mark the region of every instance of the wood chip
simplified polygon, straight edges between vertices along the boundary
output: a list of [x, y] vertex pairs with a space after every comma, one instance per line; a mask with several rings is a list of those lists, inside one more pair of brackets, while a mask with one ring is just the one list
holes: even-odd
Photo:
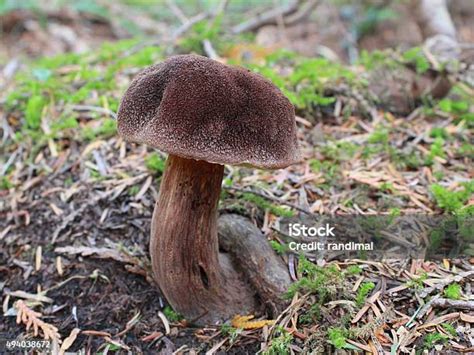
[[170, 334], [170, 330], [171, 331], [169, 322], [167, 318], [164, 314], [163, 312], [159, 311], [158, 314], [159, 317], [162, 321], [165, 328], [165, 333], [166, 335]]
[[69, 336], [65, 339], [64, 340], [61, 346], [59, 353], [60, 355], [64, 355], [67, 350], [72, 346], [77, 337], [77, 335], [82, 331], [78, 328], [74, 328], [71, 332]]
[[41, 267], [42, 261], [42, 248], [43, 247], [39, 246], [36, 248], [35, 259], [35, 271], [39, 271]]

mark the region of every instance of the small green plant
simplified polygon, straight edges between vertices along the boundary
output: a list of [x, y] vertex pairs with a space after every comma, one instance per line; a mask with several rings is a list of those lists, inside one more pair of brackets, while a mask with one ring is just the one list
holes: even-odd
[[430, 349], [431, 349], [437, 344], [443, 344], [447, 342], [449, 338], [445, 335], [440, 333], [430, 333], [432, 334], [427, 334], [424, 339], [424, 344], [425, 348]]
[[450, 191], [438, 184], [431, 185], [431, 191], [435, 199], [438, 206], [439, 207], [447, 212], [452, 213], [457, 213], [462, 209], [474, 192], [474, 179], [469, 182], [462, 184], [462, 189], [455, 191]]
[[453, 283], [449, 285], [444, 289], [444, 296], [449, 299], [456, 300], [462, 299], [461, 298], [461, 287], [460, 285], [456, 283]]
[[[332, 183], [337, 180], [341, 179], [340, 166], [335, 161], [329, 160], [320, 160], [312, 159], [310, 162], [310, 166], [311, 170], [315, 173], [320, 173], [324, 178], [325, 182], [320, 184], [319, 183], [319, 187], [323, 189], [329, 189]], [[342, 160], [345, 157], [342, 155], [337, 156]]]
[[[343, 81], [353, 83], [356, 77], [355, 73], [339, 64], [324, 58], [306, 58], [291, 56], [287, 54], [278, 58], [274, 56], [269, 56], [264, 65], [250, 65], [250, 68], [271, 80], [289, 99], [297, 109], [309, 111], [314, 111], [318, 107], [331, 105], [336, 101], [336, 97], [324, 91], [328, 82], [339, 82]], [[286, 76], [281, 75], [273, 68], [278, 65], [279, 60], [286, 60], [291, 59], [293, 70]]]
[[201, 54], [204, 54], [202, 42], [205, 40], [211, 41], [216, 47], [218, 51], [223, 44], [221, 37], [221, 32], [222, 15], [215, 17], [214, 21], [210, 22], [206, 20], [200, 21], [195, 24], [188, 33], [186, 37], [181, 40], [180, 45], [185, 52], [193, 52]]
[[232, 326], [229, 324], [223, 324], [220, 329], [223, 336], [228, 336], [231, 344], [235, 343], [238, 337], [241, 333], [243, 329], [241, 328], [236, 328]]
[[464, 121], [468, 127], [474, 127], [474, 113], [469, 110], [472, 105], [472, 99], [469, 95], [462, 95], [463, 93], [455, 87], [452, 91], [458, 91], [458, 92], [462, 98], [457, 100], [446, 98], [439, 101], [437, 105], [438, 109], [453, 116], [455, 122]]
[[395, 191], [395, 189], [392, 183], [388, 182], [384, 182], [380, 185], [380, 189], [382, 192], [386, 192], [390, 193], [394, 191]]
[[441, 324], [442, 328], [449, 334], [454, 337], [457, 335], [456, 328], [455, 330], [454, 326], [448, 323], [445, 323]]
[[445, 233], [443, 229], [444, 228], [436, 228], [432, 230], [431, 231], [429, 237], [430, 243], [429, 245], [431, 250], [435, 251], [439, 249], [445, 237]]
[[101, 125], [93, 128], [89, 127], [85, 127], [82, 133], [84, 139], [91, 141], [99, 137], [102, 138], [108, 138], [114, 136], [116, 133], [117, 128], [116, 127], [116, 121], [110, 118], [102, 119]]
[[271, 246], [276, 253], [280, 255], [285, 253], [287, 250], [287, 248], [285, 244], [282, 244], [277, 241], [273, 240], [271, 240], [270, 243]]
[[128, 192], [130, 196], [134, 196], [137, 195], [140, 190], [140, 187], [136, 185], [134, 185], [129, 188]]
[[177, 322], [179, 321], [184, 318], [178, 313], [173, 310], [170, 306], [166, 306], [163, 310], [163, 313], [170, 322]]
[[424, 288], [423, 287], [423, 282], [428, 278], [428, 274], [425, 272], [423, 272], [420, 276], [416, 276], [416, 277], [411, 279], [407, 282], [407, 286], [411, 288], [418, 289]]
[[229, 324], [225, 323], [223, 324], [222, 324], [220, 329], [223, 336], [228, 336], [233, 329], [236, 329]]
[[379, 127], [369, 136], [368, 141], [368, 143], [373, 144], [387, 144], [388, 142], [389, 137], [388, 130], [384, 128], [380, 127]]
[[427, 165], [431, 165], [434, 158], [437, 157], [445, 158], [446, 157], [445, 153], [444, 144], [445, 143], [444, 139], [440, 137], [436, 137], [434, 141], [431, 145], [430, 148], [430, 152], [427, 158], [428, 159], [427, 164]]
[[356, 265], [351, 265], [343, 272], [345, 276], [350, 276], [357, 275], [361, 273], [362, 273], [362, 269], [360, 266]]
[[68, 176], [64, 181], [64, 186], [69, 187], [74, 183], [74, 182], [71, 176]]
[[443, 111], [447, 113], [463, 113], [468, 111], [470, 106], [468, 102], [467, 101], [459, 100], [454, 100], [447, 98], [443, 99], [438, 102], [438, 108]]
[[469, 143], [464, 143], [458, 148], [457, 152], [460, 156], [464, 156], [472, 160], [473, 158], [474, 160], [474, 145]]
[[271, 203], [264, 198], [260, 196], [250, 193], [242, 193], [242, 198], [247, 201], [253, 203], [263, 210], [268, 210], [274, 215], [282, 217], [291, 217], [295, 214], [290, 210], [284, 207], [275, 205]]
[[26, 104], [25, 113], [25, 119], [28, 127], [32, 129], [36, 129], [40, 128], [42, 116], [43, 109], [46, 105], [46, 101], [43, 96], [39, 95], [35, 95], [30, 98]]
[[342, 349], [347, 346], [347, 333], [348, 333], [346, 329], [339, 327], [332, 327], [334, 328], [329, 328], [327, 332], [327, 335], [331, 344], [337, 349]]
[[157, 153], [154, 152], [147, 156], [145, 160], [145, 164], [147, 168], [147, 169], [156, 174], [161, 174], [164, 172], [166, 163], [164, 159], [160, 157]]
[[366, 282], [361, 285], [358, 290], [356, 297], [356, 304], [359, 308], [363, 306], [368, 295], [375, 287], [375, 284], [372, 282]]
[[[356, 153], [359, 149], [359, 147], [351, 142], [341, 141], [330, 141], [322, 147], [321, 151], [326, 157], [335, 162], [330, 162], [333, 165], [337, 168], [337, 164], [333, 163], [336, 162], [341, 162], [349, 160], [353, 158]], [[329, 168], [330, 166], [326, 167]]]
[[450, 136], [444, 127], [435, 127], [431, 129], [430, 133], [430, 137], [435, 138], [439, 138], [446, 139]]
[[76, 118], [72, 116], [68, 116], [70, 117], [63, 117], [56, 121], [52, 122], [51, 127], [52, 131], [56, 134], [60, 132], [65, 130], [77, 128], [79, 126], [78, 122]]
[[283, 329], [279, 329], [279, 336], [272, 339], [269, 348], [262, 353], [265, 355], [289, 355], [290, 353], [289, 345], [290, 345], [293, 339], [293, 336]]
[[284, 296], [285, 298], [290, 299], [298, 292], [303, 294], [308, 293], [314, 294], [317, 301], [315, 302], [313, 311], [311, 316], [319, 318], [320, 314], [319, 310], [322, 305], [336, 298], [338, 294], [342, 293], [344, 284], [345, 274], [338, 269], [335, 265], [328, 265], [324, 267], [319, 266], [306, 259], [304, 255], [300, 255], [298, 263], [298, 272], [301, 276], [299, 280], [291, 284]]
[[15, 186], [14, 185], [14, 184], [10, 182], [10, 181], [7, 176], [3, 176], [0, 180], [0, 190], [7, 190]]
[[303, 324], [311, 324], [319, 319], [321, 315], [321, 309], [319, 304], [316, 303], [312, 305], [311, 306], [308, 311], [303, 314], [299, 316], [299, 322]]
[[411, 63], [415, 66], [417, 73], [422, 74], [426, 72], [430, 68], [430, 64], [426, 57], [425, 56], [422, 49], [419, 47], [415, 47], [410, 49], [403, 53], [403, 58], [407, 63]]
[[442, 171], [434, 171], [433, 173], [433, 177], [437, 180], [439, 181], [442, 180], [445, 175], [446, 174]]

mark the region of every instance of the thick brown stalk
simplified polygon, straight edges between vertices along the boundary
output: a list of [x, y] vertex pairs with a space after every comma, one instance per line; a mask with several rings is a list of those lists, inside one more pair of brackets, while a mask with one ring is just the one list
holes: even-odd
[[256, 300], [249, 287], [235, 270], [228, 258], [218, 252], [217, 221], [217, 209], [224, 169], [222, 165], [215, 164], [169, 155], [160, 188], [160, 193], [153, 215], [150, 248], [154, 275], [164, 295], [173, 308], [189, 321], [199, 324], [214, 324], [228, 319], [238, 314], [252, 313], [256, 307]]

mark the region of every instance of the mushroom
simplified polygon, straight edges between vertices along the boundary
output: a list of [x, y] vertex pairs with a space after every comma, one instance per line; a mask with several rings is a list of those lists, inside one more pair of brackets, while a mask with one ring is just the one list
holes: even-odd
[[278, 88], [263, 77], [244, 68], [229, 66], [199, 55], [177, 55], [146, 69], [136, 76], [122, 98], [118, 113], [118, 132], [126, 141], [144, 144], [169, 153], [152, 219], [150, 249], [154, 277], [169, 304], [188, 320], [198, 324], [216, 324], [238, 314], [251, 313], [258, 305], [255, 293], [228, 257], [219, 252], [217, 229], [218, 206], [225, 164], [249, 166], [268, 169], [284, 168], [298, 161], [298, 154], [294, 108]]

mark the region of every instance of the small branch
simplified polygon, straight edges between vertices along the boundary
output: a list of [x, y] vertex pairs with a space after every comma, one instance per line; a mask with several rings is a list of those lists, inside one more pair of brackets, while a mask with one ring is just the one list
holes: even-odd
[[217, 53], [213, 47], [211, 42], [207, 39], [203, 40], [203, 47], [204, 51], [208, 57], [214, 60], [219, 60], [219, 57]]
[[298, 23], [303, 20], [307, 18], [318, 4], [320, 0], [310, 0], [306, 2], [295, 12], [296, 13], [290, 15], [283, 19], [286, 26], [291, 25]]
[[442, 34], [456, 40], [456, 30], [448, 10], [446, 0], [417, 0], [417, 4], [416, 8], [417, 16], [416, 18], [424, 38], [426, 39], [433, 36]]
[[474, 301], [454, 300], [447, 299], [443, 298], [439, 298], [434, 300], [431, 304], [433, 307], [446, 308], [464, 309], [472, 311], [474, 311]]
[[166, 0], [166, 3], [173, 13], [180, 21], [182, 23], [190, 22], [188, 18], [175, 3], [173, 0]]
[[109, 116], [115, 120], [117, 120], [117, 116], [116, 113], [108, 109], [101, 107], [97, 106], [83, 105], [72, 105], [71, 108], [76, 111], [89, 112], [96, 112], [108, 115]]
[[[209, 39], [204, 39], [202, 42], [204, 52], [205, 52], [208, 57], [214, 60], [220, 60], [220, 58]], [[214, 24], [217, 17], [223, 12], [224, 12], [226, 7], [227, 7], [228, 1], [226, 0], [222, 0], [219, 4], [216, 10], [212, 13], [212, 17], [208, 23], [208, 27], [210, 28], [215, 25]]]
[[205, 12], [203, 12], [191, 18], [186, 22], [185, 22], [173, 33], [172, 38], [171, 36], [172, 40], [173, 41], [188, 31], [192, 26], [201, 21], [207, 19], [210, 15], [209, 13]]
[[260, 14], [255, 17], [241, 23], [242, 24], [237, 25], [232, 28], [232, 34], [238, 34], [249, 31], [253, 31], [265, 25], [271, 24], [275, 24], [279, 16], [286, 16], [294, 13], [297, 11], [300, 1], [294, 1], [287, 5], [272, 9]]

